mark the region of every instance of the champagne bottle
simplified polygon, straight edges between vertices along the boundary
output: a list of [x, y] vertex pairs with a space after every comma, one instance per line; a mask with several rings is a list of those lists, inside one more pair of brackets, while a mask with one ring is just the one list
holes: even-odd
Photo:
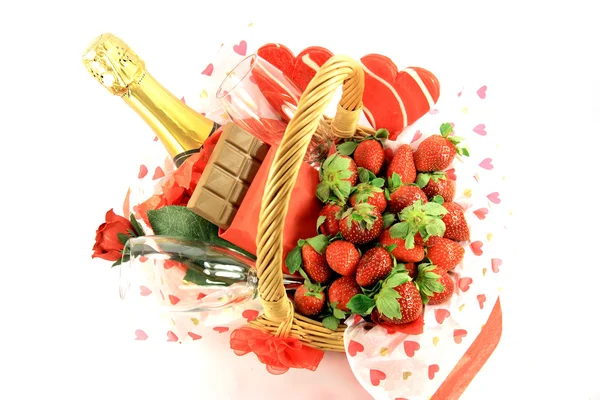
[[95, 39], [85, 51], [83, 57], [83, 63], [88, 70], [111, 94], [119, 96], [150, 126], [173, 159], [174, 163], [178, 167], [192, 154], [198, 152], [204, 142], [220, 125], [208, 119], [192, 109], [176, 97], [159, 83], [146, 69], [144, 61], [119, 38], [109, 33], [104, 33]]

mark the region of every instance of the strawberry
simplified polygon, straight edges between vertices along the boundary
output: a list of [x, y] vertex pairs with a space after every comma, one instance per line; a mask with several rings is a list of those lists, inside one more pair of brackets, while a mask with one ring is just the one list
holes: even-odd
[[437, 195], [441, 196], [446, 202], [450, 202], [454, 199], [455, 193], [455, 182], [447, 177], [449, 176], [444, 172], [437, 171], [432, 173], [419, 173], [416, 182], [426, 195], [428, 199], [431, 199]]
[[415, 182], [416, 176], [416, 170], [413, 157], [413, 152], [410, 145], [404, 144], [399, 146], [387, 170], [386, 176], [391, 179], [393, 173], [397, 173], [403, 183], [411, 183]]
[[334, 281], [329, 287], [328, 292], [328, 297], [330, 304], [337, 303], [335, 307], [345, 312], [349, 311], [347, 304], [352, 297], [362, 292], [359, 286], [353, 276], [342, 276]]
[[430, 247], [435, 245], [444, 237], [442, 236], [429, 236], [427, 240], [428, 241], [424, 241], [420, 233], [421, 232], [417, 232], [414, 237], [415, 244], [417, 244], [426, 247]]
[[393, 264], [392, 258], [388, 251], [382, 247], [374, 247], [367, 251], [360, 259], [356, 272], [356, 282], [363, 287], [369, 287], [375, 284], [380, 280], [384, 279], [392, 272]]
[[340, 232], [343, 238], [352, 243], [357, 244], [366, 244], [378, 237], [383, 229], [383, 219], [381, 213], [373, 206], [367, 203], [359, 203], [354, 207], [347, 210], [342, 216], [340, 223]]
[[332, 235], [332, 236], [336, 235], [339, 231], [339, 221], [338, 217], [341, 216], [340, 212], [342, 209], [338, 204], [334, 203], [328, 203], [321, 209], [317, 223], [319, 231], [323, 234], [327, 236]]
[[322, 165], [320, 171], [320, 182], [317, 187], [317, 196], [322, 202], [326, 203], [330, 201], [338, 201], [342, 203], [346, 202], [350, 194], [351, 189], [356, 183], [358, 179], [358, 169], [353, 159], [346, 155], [334, 154], [326, 159]]
[[374, 322], [384, 322], [396, 325], [412, 322], [419, 318], [423, 310], [423, 305], [419, 291], [413, 281], [408, 281], [392, 289], [396, 292], [396, 295], [391, 294], [384, 297], [388, 298], [395, 298], [395, 299], [399, 305], [399, 313], [395, 312], [383, 307], [378, 306], [373, 311], [371, 315]]
[[350, 196], [349, 201], [350, 205], [354, 207], [358, 203], [365, 203], [365, 202], [374, 206], [378, 209], [382, 215], [387, 206], [387, 201], [384, 194], [383, 190], [379, 187], [374, 186], [370, 183], [361, 183], [353, 189], [353, 194]]
[[455, 290], [455, 284], [453, 280], [447, 272], [440, 272], [436, 270], [436, 273], [440, 275], [439, 283], [444, 286], [444, 292], [436, 292], [429, 298], [428, 305], [436, 305], [444, 303], [450, 299]]
[[390, 232], [390, 228], [386, 228], [381, 234], [377, 240], [386, 248], [390, 248], [390, 246], [394, 246], [390, 252], [392, 256], [394, 256], [397, 261], [402, 262], [418, 262], [424, 259], [424, 247], [416, 243], [412, 249], [406, 249], [405, 239], [399, 238], [393, 238]]
[[443, 206], [435, 202], [423, 203], [420, 199], [412, 205], [403, 209], [399, 216], [400, 222], [393, 225], [390, 229], [391, 238], [401, 238], [405, 240], [405, 245], [407, 249], [412, 249], [416, 243], [415, 236], [419, 233], [425, 243], [433, 236], [443, 236], [446, 228], [441, 218], [448, 212]]
[[318, 315], [323, 309], [325, 305], [325, 294], [323, 289], [317, 285], [310, 284], [310, 282], [307, 282], [299, 287], [294, 294], [294, 302], [296, 311], [305, 316], [309, 317]]
[[[418, 276], [415, 282], [417, 288], [418, 288], [423, 304], [431, 304], [432, 297], [436, 301], [442, 300], [444, 301], [451, 296], [452, 292], [445, 298], [448, 289], [441, 281], [441, 274], [445, 275], [449, 277], [447, 273], [436, 268], [436, 265], [428, 263], [423, 263], [418, 266]], [[452, 289], [453, 292], [453, 285], [451, 285]]]
[[401, 212], [405, 208], [409, 206], [418, 200], [422, 200], [423, 202], [427, 202], [427, 197], [421, 189], [415, 185], [409, 184], [405, 186], [397, 173], [393, 173], [391, 178], [388, 179], [388, 189], [391, 194], [389, 196], [389, 202], [388, 207], [390, 212], [395, 213]]
[[449, 136], [453, 131], [452, 125], [448, 123], [443, 123], [440, 128], [441, 135], [434, 135], [430, 136], [421, 142], [413, 155], [415, 164], [416, 170], [420, 172], [425, 172], [440, 171], [446, 169], [452, 162], [456, 154], [470, 156], [466, 149], [456, 146], [463, 139], [455, 136]]
[[462, 260], [465, 254], [465, 250], [461, 245], [454, 241], [446, 238], [441, 238], [437, 244], [427, 249], [427, 256], [431, 263], [436, 265], [436, 266], [444, 271], [450, 270], [456, 267]]
[[376, 175], [380, 172], [385, 160], [385, 153], [382, 145], [378, 140], [368, 139], [359, 143], [353, 155], [356, 165], [372, 172]]
[[406, 269], [409, 276], [414, 280], [417, 276], [417, 266], [415, 263], [411, 262], [409, 263], [404, 263], [405, 269]]
[[288, 254], [285, 261], [290, 273], [294, 274], [303, 267], [307, 275], [314, 281], [320, 283], [326, 283], [333, 277], [334, 273], [327, 264], [326, 259], [325, 250], [328, 243], [328, 238], [324, 235], [320, 235], [304, 240], [299, 240], [296, 247]]
[[451, 202], [444, 202], [443, 207], [448, 211], [442, 220], [446, 227], [445, 232], [443, 236], [446, 238], [458, 241], [470, 241], [470, 232], [465, 217], [464, 212], [458, 204]]
[[331, 243], [327, 248], [325, 253], [326, 255], [326, 260], [331, 269], [343, 276], [347, 276], [354, 275], [360, 259], [360, 253], [353, 244], [344, 240], [339, 240]]

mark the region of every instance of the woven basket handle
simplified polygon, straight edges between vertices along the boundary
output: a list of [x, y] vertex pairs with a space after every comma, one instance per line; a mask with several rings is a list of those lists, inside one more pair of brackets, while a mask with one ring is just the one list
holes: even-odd
[[356, 129], [362, 106], [362, 96], [364, 88], [364, 73], [360, 64], [347, 56], [333, 56], [319, 70], [309, 84], [299, 101], [297, 111], [288, 125], [271, 167], [262, 201], [258, 228], [257, 263], [259, 282], [258, 287], [266, 318], [279, 322], [290, 321], [293, 310], [293, 306], [288, 300], [285, 292], [281, 267], [283, 260], [283, 236], [284, 224], [292, 191], [299, 171], [312, 137], [326, 109], [338, 87], [343, 83], [343, 93], [335, 116], [331, 124], [332, 132], [341, 137], [352, 137]]

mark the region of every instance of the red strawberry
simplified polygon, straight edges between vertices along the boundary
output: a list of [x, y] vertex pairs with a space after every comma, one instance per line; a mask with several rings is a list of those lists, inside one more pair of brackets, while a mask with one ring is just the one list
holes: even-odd
[[441, 238], [438, 244], [427, 249], [427, 256], [431, 263], [444, 271], [450, 270], [456, 267], [462, 260], [465, 254], [465, 249], [458, 243], [452, 240], [445, 238]]
[[414, 237], [414, 243], [426, 247], [430, 247], [435, 245], [444, 237], [442, 236], [429, 236], [427, 240], [428, 241], [424, 241], [420, 233], [421, 232], [417, 232]]
[[302, 247], [301, 251], [304, 270], [313, 281], [320, 283], [327, 283], [333, 276], [333, 272], [327, 264], [325, 254], [321, 254], [314, 249], [310, 244], [306, 243]]
[[378, 209], [382, 215], [387, 206], [387, 201], [385, 197], [384, 193], [382, 189], [373, 185], [369, 183], [361, 183], [355, 187], [354, 193], [350, 196], [349, 201], [350, 205], [354, 207], [358, 203], [363, 203], [365, 202], [374, 206]]
[[437, 195], [441, 196], [446, 202], [450, 202], [454, 199], [455, 193], [455, 182], [447, 177], [449, 176], [445, 172], [441, 172], [428, 173], [419, 173], [417, 177], [417, 184], [423, 191], [430, 200]]
[[305, 283], [297, 289], [294, 295], [294, 302], [296, 311], [305, 316], [316, 316], [321, 312], [325, 304], [325, 294], [323, 289], [315, 287], [309, 283]]
[[446, 202], [442, 205], [448, 212], [442, 219], [446, 227], [444, 237], [450, 239], [458, 241], [470, 241], [470, 232], [465, 217], [464, 212], [458, 204], [451, 202]]
[[402, 324], [412, 322], [419, 318], [423, 310], [423, 305], [419, 291], [413, 282], [409, 281], [404, 283], [394, 288], [393, 289], [401, 296], [396, 299], [400, 306], [401, 318], [390, 318], [383, 312], [377, 308], [374, 309], [371, 316], [374, 322], [386, 322], [392, 324]]
[[406, 249], [405, 240], [401, 238], [392, 238], [390, 231], [390, 228], [386, 228], [379, 237], [378, 241], [386, 248], [395, 244], [395, 247], [391, 250], [391, 254], [400, 262], [418, 262], [424, 259], [424, 248], [416, 243], [412, 249]]
[[358, 179], [358, 170], [354, 160], [348, 156], [342, 155], [336, 153], [325, 160], [321, 167], [320, 174], [320, 182], [317, 188], [317, 197], [325, 203], [331, 201], [337, 201], [345, 203], [349, 197], [351, 189], [356, 183]]
[[393, 266], [392, 258], [388, 251], [381, 247], [374, 247], [366, 252], [360, 259], [356, 272], [356, 282], [363, 287], [368, 287], [373, 285], [385, 278], [391, 273]]
[[355, 244], [366, 244], [378, 237], [383, 229], [383, 219], [381, 213], [373, 206], [367, 203], [359, 203], [354, 207], [349, 209], [344, 213], [340, 222], [340, 231], [344, 239]]
[[417, 266], [415, 263], [411, 262], [409, 263], [404, 263], [404, 265], [407, 271], [409, 276], [413, 279], [415, 279], [417, 276]]
[[436, 305], [441, 304], [449, 300], [454, 292], [455, 288], [455, 284], [453, 280], [447, 272], [441, 272], [436, 269], [435, 272], [440, 276], [439, 283], [445, 287], [443, 292], [436, 292], [429, 298], [428, 305]]
[[416, 186], [401, 186], [393, 192], [392, 192], [390, 196], [389, 207], [389, 211], [393, 213], [397, 213], [402, 211], [405, 208], [413, 204], [416, 200], [422, 200], [425, 204], [427, 201], [427, 197], [423, 191]]
[[[447, 286], [447, 278], [452, 282], [452, 281], [446, 272], [437, 268], [435, 264], [423, 263], [418, 266], [418, 276], [415, 282], [420, 294], [423, 304], [431, 304], [431, 298], [435, 301], [446, 300], [450, 297], [453, 291], [453, 282], [449, 289]], [[445, 274], [444, 281], [440, 281]], [[441, 303], [433, 303], [437, 305]]]
[[415, 182], [416, 176], [416, 170], [413, 157], [413, 152], [410, 145], [406, 144], [402, 144], [397, 150], [387, 170], [386, 174], [388, 178], [392, 177], [393, 173], [397, 173], [404, 184]]
[[336, 308], [337, 308], [345, 312], [349, 311], [347, 304], [354, 295], [363, 293], [361, 289], [356, 282], [353, 276], [342, 276], [334, 281], [330, 286], [328, 290], [328, 298], [330, 304], [337, 303]]
[[359, 143], [354, 152], [353, 156], [357, 166], [364, 168], [372, 172], [376, 175], [380, 172], [385, 160], [385, 153], [383, 147], [379, 141], [374, 139], [368, 139]]
[[434, 135], [430, 136], [421, 142], [414, 154], [414, 159], [416, 170], [420, 172], [425, 172], [440, 171], [446, 169], [452, 162], [457, 153], [462, 155], [469, 156], [468, 150], [457, 146], [461, 139], [450, 135], [453, 131], [452, 125], [448, 123], [443, 123], [440, 128], [441, 135]]
[[448, 212], [443, 206], [435, 202], [423, 203], [420, 199], [410, 206], [403, 209], [399, 216], [400, 222], [391, 226], [390, 231], [391, 237], [404, 239], [406, 243], [406, 248], [411, 249], [417, 244], [417, 233], [420, 237], [419, 240], [427, 243], [431, 237], [440, 236], [444, 236], [445, 226], [442, 217]]
[[352, 243], [343, 240], [339, 240], [331, 243], [326, 250], [326, 260], [331, 269], [343, 276], [347, 276], [354, 275], [360, 258], [360, 253]]
[[342, 208], [338, 205], [334, 203], [329, 203], [324, 206], [321, 210], [319, 214], [319, 231], [323, 234], [328, 236], [331, 235], [336, 235], [339, 231], [339, 221], [338, 217], [342, 214], [338, 214]]

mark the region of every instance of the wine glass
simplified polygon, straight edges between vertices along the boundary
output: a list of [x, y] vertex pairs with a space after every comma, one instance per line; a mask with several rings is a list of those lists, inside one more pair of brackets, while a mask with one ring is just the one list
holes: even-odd
[[[252, 54], [246, 57], [230, 71], [219, 87], [216, 95], [232, 121], [262, 141], [270, 145], [276, 145], [280, 143], [288, 123], [292, 118], [297, 109], [297, 105], [302, 93], [300, 89], [277, 68], [256, 54]], [[319, 165], [326, 156], [330, 147], [334, 142], [330, 127], [322, 117], [321, 122], [313, 136], [304, 160], [314, 166]]]
[[[195, 312], [216, 310], [234, 306], [254, 299], [258, 293], [258, 280], [254, 261], [240, 252], [220, 245], [165, 236], [142, 236], [128, 239], [125, 245], [123, 260], [120, 267], [119, 292], [122, 299], [126, 299], [134, 282], [144, 291], [153, 294], [161, 310], [169, 312]], [[286, 274], [284, 281], [287, 289], [296, 289], [302, 282], [302, 278]]]

